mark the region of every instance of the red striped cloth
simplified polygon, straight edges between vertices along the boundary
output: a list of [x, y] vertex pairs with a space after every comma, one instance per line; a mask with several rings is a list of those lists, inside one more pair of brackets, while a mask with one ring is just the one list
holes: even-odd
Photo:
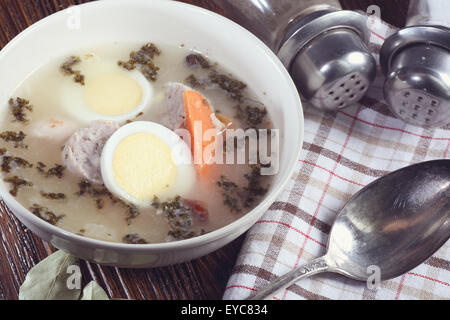
[[[309, 261], [324, 254], [331, 225], [340, 209], [361, 188], [374, 180], [392, 171], [414, 163], [435, 159], [450, 158], [450, 127], [427, 129], [409, 125], [394, 117], [382, 100], [381, 89], [383, 78], [378, 78], [372, 89], [360, 104], [340, 111], [335, 114], [325, 113], [305, 104], [305, 137], [302, 153], [295, 172], [279, 198], [248, 233], [224, 294], [224, 299], [244, 299], [276, 278]], [[302, 280], [289, 288], [279, 292], [271, 298], [276, 300], [295, 299], [450, 299], [450, 243], [447, 243], [426, 262], [401, 277], [384, 282], [376, 289], [368, 289], [366, 283], [352, 280], [336, 274], [323, 274]], [[376, 55], [384, 39], [396, 30], [382, 23], [375, 23], [372, 31], [370, 47]]]

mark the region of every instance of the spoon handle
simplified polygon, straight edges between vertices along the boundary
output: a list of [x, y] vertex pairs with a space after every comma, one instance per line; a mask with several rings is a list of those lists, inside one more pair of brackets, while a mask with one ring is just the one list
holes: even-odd
[[248, 300], [262, 300], [274, 294], [280, 290], [288, 287], [292, 285], [301, 279], [320, 273], [325, 272], [330, 268], [326, 261], [324, 257], [319, 257], [293, 270], [269, 283], [266, 287], [260, 290], [254, 295], [248, 298]]

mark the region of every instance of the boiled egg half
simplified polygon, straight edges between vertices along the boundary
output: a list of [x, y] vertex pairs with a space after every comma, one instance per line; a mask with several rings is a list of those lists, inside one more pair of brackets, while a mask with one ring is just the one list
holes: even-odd
[[101, 172], [106, 188], [115, 195], [129, 202], [142, 207], [150, 207], [156, 195], [161, 201], [168, 200], [177, 196], [186, 197], [193, 192], [196, 179], [196, 172], [191, 160], [191, 151], [187, 144], [174, 132], [163, 126], [156, 123], [144, 121], [136, 121], [123, 126], [114, 133], [105, 144], [101, 158]]
[[91, 56], [93, 57], [83, 59], [81, 63], [75, 66], [74, 69], [79, 70], [85, 77], [85, 85], [75, 83], [71, 77], [66, 77], [62, 80], [60, 100], [63, 108], [71, 115], [77, 119], [84, 122], [88, 122], [96, 120], [107, 120], [120, 122], [133, 119], [150, 106], [153, 98], [153, 88], [143, 74], [136, 70], [128, 71], [119, 66], [116, 61], [102, 58], [98, 56]]

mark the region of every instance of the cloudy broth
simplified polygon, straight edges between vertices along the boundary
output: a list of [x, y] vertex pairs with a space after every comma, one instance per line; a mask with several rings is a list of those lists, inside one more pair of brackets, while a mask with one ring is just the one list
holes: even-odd
[[[29, 123], [15, 122], [11, 112], [6, 113], [0, 125], [0, 132], [24, 132], [26, 136], [23, 142], [27, 147], [14, 147], [13, 143], [0, 138], [0, 146], [5, 152], [3, 156], [18, 157], [26, 160], [34, 167], [23, 167], [13, 164], [8, 172], [2, 171], [3, 179], [17, 177], [31, 182], [33, 186], [20, 186], [15, 198], [27, 209], [37, 205], [46, 208], [60, 218], [56, 221], [55, 225], [66, 230], [86, 237], [115, 242], [123, 242], [127, 235], [137, 235], [147, 243], [158, 243], [167, 241], [170, 228], [166, 216], [154, 207], [138, 208], [139, 214], [131, 219], [127, 219], [128, 215], [127, 208], [105, 196], [101, 209], [90, 195], [79, 195], [80, 183], [83, 179], [67, 170], [62, 171], [64, 176], [46, 175], [45, 172], [57, 164], [64, 165], [61, 152], [68, 138], [78, 129], [89, 125], [89, 121], [84, 121], [73, 117], [63, 104], [60, 93], [63, 86], [71, 82], [75, 85], [72, 78], [63, 74], [60, 69], [61, 64], [67, 57], [65, 56], [41, 67], [22, 83], [13, 94], [12, 98], [20, 97], [28, 100], [33, 107], [32, 112], [26, 111]], [[262, 196], [239, 212], [224, 203], [224, 189], [216, 185], [222, 176], [240, 186], [246, 186], [248, 179], [244, 176], [252, 170], [245, 164], [229, 164], [227, 165], [213, 165], [212, 175], [206, 180], [197, 179], [195, 188], [186, 198], [198, 201], [208, 212], [208, 220], [194, 222], [192, 229], [196, 235], [215, 230], [228, 224], [239, 218], [258, 204]], [[162, 123], [167, 112], [164, 97], [164, 85], [169, 82], [178, 82], [191, 85], [185, 81], [193, 73], [199, 78], [207, 76], [209, 71], [200, 67], [193, 70], [186, 62], [186, 57], [192, 52], [181, 46], [157, 45], [162, 53], [153, 60], [159, 68], [157, 80], [151, 83], [154, 93], [152, 105], [134, 120]], [[142, 43], [117, 43], [95, 48], [83, 49], [78, 52], [70, 52], [66, 56], [79, 56], [82, 61], [76, 68], [83, 73], [88, 59], [97, 59], [114, 62], [127, 59], [130, 52], [143, 45]], [[230, 94], [218, 86], [196, 87], [210, 102], [217, 112], [233, 121], [235, 128], [247, 128], [248, 124], [237, 118], [235, 106], [239, 103], [230, 98]], [[244, 91], [245, 95], [249, 100], [257, 100], [255, 94], [251, 92], [251, 83]], [[51, 199], [42, 195], [51, 193], [64, 194], [65, 199]], [[265, 186], [269, 185], [271, 179], [265, 176], [260, 182]], [[261, 127], [270, 127], [270, 120], [266, 117]], [[39, 163], [44, 164], [44, 172], [38, 169]], [[228, 75], [218, 66], [213, 66], [221, 72]], [[6, 182], [7, 187], [11, 187], [11, 183]]]

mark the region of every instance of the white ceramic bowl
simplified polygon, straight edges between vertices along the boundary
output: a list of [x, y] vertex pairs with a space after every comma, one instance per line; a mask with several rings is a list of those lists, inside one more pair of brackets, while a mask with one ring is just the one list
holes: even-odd
[[157, 267], [187, 261], [207, 254], [224, 246], [248, 230], [264, 213], [282, 190], [290, 178], [298, 160], [303, 141], [303, 117], [302, 106], [295, 86], [286, 70], [274, 54], [258, 39], [240, 26], [212, 12], [193, 6], [173, 1], [150, 0], [111, 0], [92, 2], [58, 12], [36, 23], [17, 36], [0, 53], [0, 115], [7, 111], [7, 102], [13, 92], [30, 73], [55, 58], [80, 48], [123, 41], [183, 44], [188, 48], [205, 53], [251, 86], [267, 106], [275, 127], [280, 129], [281, 140], [280, 169], [266, 197], [254, 210], [232, 223], [218, 230], [192, 239], [162, 244], [134, 245], [112, 243], [81, 237], [44, 222], [32, 214], [10, 195], [7, 186], [0, 182], [0, 194], [19, 220], [44, 240], [81, 258], [103, 264], [125, 267]]

